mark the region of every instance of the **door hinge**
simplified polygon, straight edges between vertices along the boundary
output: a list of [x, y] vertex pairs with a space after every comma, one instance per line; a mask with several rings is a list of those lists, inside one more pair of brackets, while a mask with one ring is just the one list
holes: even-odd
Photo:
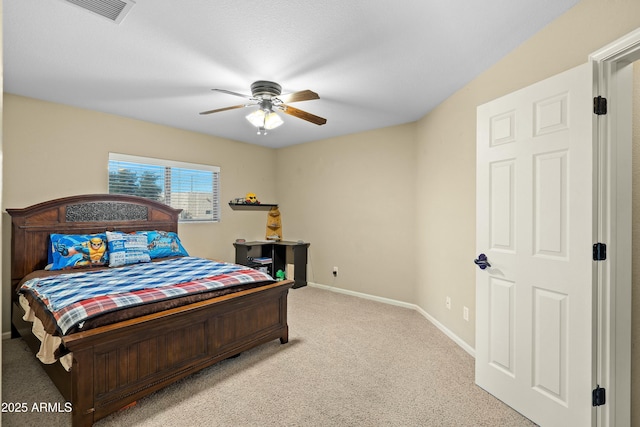
[[607, 113], [607, 99], [603, 97], [599, 96], [594, 98], [594, 114], [599, 115], [606, 115]]
[[606, 244], [602, 243], [597, 243], [593, 245], [593, 260], [596, 261], [601, 261], [606, 260]]
[[606, 402], [606, 392], [605, 388], [602, 388], [598, 386], [593, 390], [592, 395], [592, 406], [596, 407], [597, 406], [601, 406], [605, 404]]

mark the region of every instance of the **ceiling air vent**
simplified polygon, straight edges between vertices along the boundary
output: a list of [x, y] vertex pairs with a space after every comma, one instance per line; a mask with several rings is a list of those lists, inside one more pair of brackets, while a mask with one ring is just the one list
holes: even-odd
[[67, 3], [75, 5], [96, 14], [108, 19], [116, 23], [120, 23], [135, 3], [133, 0], [62, 0]]

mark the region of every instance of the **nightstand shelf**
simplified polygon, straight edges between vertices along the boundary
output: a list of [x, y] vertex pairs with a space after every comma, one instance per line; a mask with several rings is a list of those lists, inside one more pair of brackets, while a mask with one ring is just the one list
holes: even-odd
[[[293, 265], [293, 277], [286, 277], [295, 281], [293, 288], [299, 288], [307, 285], [307, 250], [310, 244], [298, 242], [280, 241], [267, 242], [259, 241], [234, 243], [236, 254], [235, 263], [248, 266], [253, 268], [266, 267], [270, 275], [275, 278], [275, 275], [278, 270], [287, 271], [287, 266]], [[256, 263], [252, 260], [256, 258], [270, 258], [272, 262], [266, 263]]]

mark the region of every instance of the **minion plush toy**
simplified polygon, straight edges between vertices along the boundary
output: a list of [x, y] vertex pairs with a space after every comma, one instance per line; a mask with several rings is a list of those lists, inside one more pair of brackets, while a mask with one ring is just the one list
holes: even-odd
[[255, 193], [247, 193], [245, 199], [245, 203], [248, 204], [260, 204], [260, 203], [257, 199], [257, 197]]

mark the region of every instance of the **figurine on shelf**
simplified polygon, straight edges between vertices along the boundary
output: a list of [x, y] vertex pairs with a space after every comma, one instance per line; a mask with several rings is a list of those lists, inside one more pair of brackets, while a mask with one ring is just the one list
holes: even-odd
[[280, 213], [278, 207], [273, 206], [275, 207], [271, 207], [267, 217], [266, 236], [266, 240], [278, 241], [282, 240], [282, 226]]
[[246, 194], [245, 201], [246, 204], [260, 204], [255, 193], [252, 193], [250, 192]]
[[284, 271], [279, 269], [276, 273], [276, 279], [279, 281], [285, 280], [286, 276], [285, 272]]

